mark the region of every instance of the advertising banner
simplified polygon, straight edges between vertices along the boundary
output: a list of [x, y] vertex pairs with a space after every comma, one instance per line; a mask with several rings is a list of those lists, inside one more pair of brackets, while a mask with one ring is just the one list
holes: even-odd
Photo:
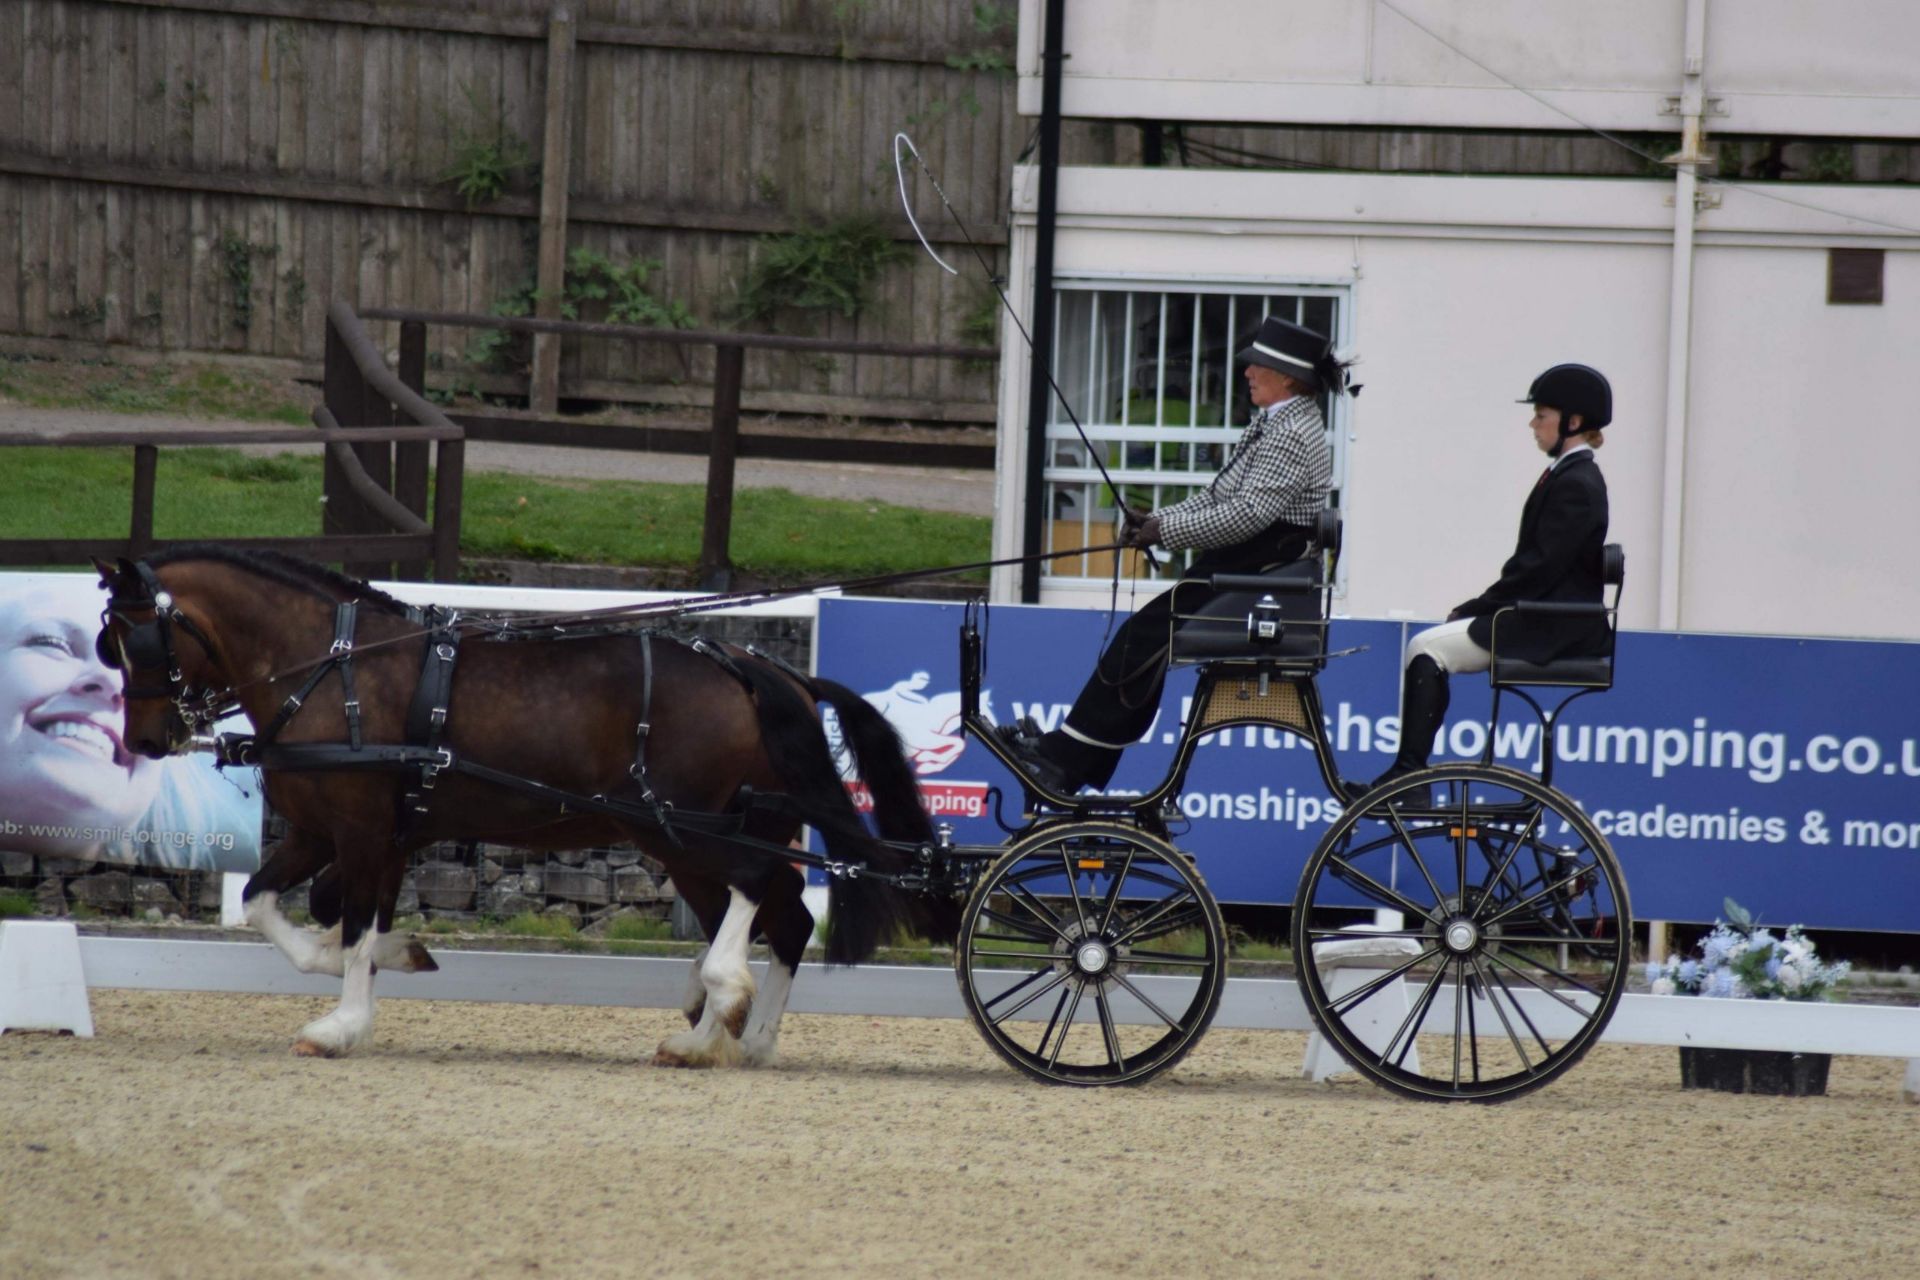
[[[1920, 931], [1920, 644], [1661, 633], [1622, 633], [1614, 690], [1576, 701], [1556, 727], [1556, 785], [1587, 809], [1620, 856], [1637, 917], [1710, 922], [1730, 895], [1774, 924], [1887, 931]], [[899, 729], [915, 762], [930, 809], [965, 843], [996, 844], [1007, 838], [990, 813], [989, 790], [1000, 789], [1005, 820], [1019, 822], [1019, 787], [991, 755], [963, 739], [959, 728], [958, 605], [831, 599], [821, 601], [817, 642], [819, 673], [861, 690]], [[1282, 904], [1291, 901], [1303, 863], [1341, 809], [1328, 795], [1308, 746], [1279, 730], [1242, 728], [1211, 736], [1196, 752], [1181, 803], [1190, 827], [1178, 836], [1223, 902]], [[997, 605], [989, 614], [983, 708], [996, 723], [1029, 714], [1046, 729], [1058, 724], [1093, 667], [1110, 624], [1106, 612]], [[1405, 637], [1425, 623], [1335, 621], [1330, 644], [1362, 651], [1330, 662], [1320, 680], [1327, 730], [1342, 776], [1367, 780], [1385, 768], [1397, 747], [1400, 656]], [[1176, 671], [1151, 729], [1123, 760], [1114, 788], [1149, 790], [1168, 769], [1195, 674]], [[1484, 675], [1458, 677], [1437, 760], [1479, 757], [1486, 744], [1490, 697]], [[1508, 696], [1494, 743], [1496, 761], [1518, 767], [1537, 765], [1541, 729], [1525, 703]]]
[[14, 574], [0, 574], [0, 851], [175, 869], [250, 871], [259, 867], [262, 803], [253, 771], [218, 772], [204, 754], [151, 761], [128, 752], [124, 743], [123, 674], [99, 661], [93, 650], [105, 598], [92, 574]]

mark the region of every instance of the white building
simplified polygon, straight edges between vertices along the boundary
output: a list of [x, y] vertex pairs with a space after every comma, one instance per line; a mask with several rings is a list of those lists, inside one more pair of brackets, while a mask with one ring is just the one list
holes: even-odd
[[[1484, 177], [1167, 168], [1061, 168], [1054, 233], [1056, 376], [1117, 477], [1145, 506], [1169, 502], [1211, 475], [1244, 422], [1231, 355], [1265, 308], [1329, 327], [1358, 356], [1362, 397], [1337, 405], [1332, 443], [1347, 522], [1344, 611], [1356, 616], [1435, 618], [1488, 583], [1511, 548], [1521, 500], [1539, 465], [1518, 399], [1545, 366], [1570, 359], [1602, 368], [1616, 389], [1615, 423], [1601, 458], [1629, 571], [1622, 623], [1635, 628], [1920, 638], [1920, 596], [1909, 561], [1920, 549], [1920, 435], [1909, 361], [1920, 357], [1920, 186], [1723, 182], [1685, 160], [1712, 131], [1860, 138], [1920, 136], [1920, 6], [1897, 0], [1621, 0], [1602, 6], [1518, 0], [1022, 0], [1021, 110], [1041, 111], [1043, 21], [1048, 3], [1065, 3], [1064, 116], [1260, 122], [1685, 133], [1671, 178]], [[1056, 405], [1043, 477], [1047, 550], [1110, 541], [1113, 505]], [[1003, 367], [997, 556], [1021, 553], [1027, 477], [1028, 351], [1009, 325]], [[1025, 313], [1032, 301], [1041, 172], [1016, 169], [1010, 295]], [[1107, 565], [1064, 560], [1041, 581], [1045, 603], [1107, 603]], [[1018, 598], [1018, 577], [1001, 573], [995, 595]]]

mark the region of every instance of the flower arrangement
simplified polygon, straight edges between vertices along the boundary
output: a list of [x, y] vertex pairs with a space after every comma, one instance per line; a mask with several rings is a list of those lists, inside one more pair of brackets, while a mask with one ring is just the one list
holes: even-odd
[[1814, 945], [1797, 925], [1787, 928], [1783, 938], [1757, 926], [1750, 913], [1729, 898], [1723, 902], [1727, 920], [1719, 920], [1698, 946], [1699, 958], [1677, 956], [1645, 967], [1652, 994], [1690, 994], [1724, 998], [1826, 1000], [1850, 968], [1848, 962], [1824, 963], [1816, 958]]

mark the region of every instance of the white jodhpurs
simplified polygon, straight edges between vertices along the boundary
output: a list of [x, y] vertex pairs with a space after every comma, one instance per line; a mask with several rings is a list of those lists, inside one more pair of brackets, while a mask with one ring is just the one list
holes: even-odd
[[1474, 642], [1468, 633], [1471, 619], [1461, 619], [1425, 629], [1412, 636], [1407, 645], [1405, 661], [1409, 665], [1417, 656], [1426, 655], [1446, 674], [1474, 673], [1488, 670], [1491, 660], [1491, 653]]

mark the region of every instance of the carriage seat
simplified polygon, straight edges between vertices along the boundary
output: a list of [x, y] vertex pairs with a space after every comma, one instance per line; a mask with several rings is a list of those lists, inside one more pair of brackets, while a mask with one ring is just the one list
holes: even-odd
[[[1542, 686], [1606, 690], [1612, 688], [1618, 603], [1624, 580], [1624, 550], [1620, 544], [1610, 543], [1603, 548], [1602, 582], [1613, 590], [1612, 603], [1521, 602], [1496, 613], [1490, 671], [1490, 681], [1497, 689], [1519, 686]], [[1500, 655], [1498, 648], [1499, 616], [1509, 614], [1603, 614], [1607, 622], [1608, 636], [1605, 654], [1568, 656], [1540, 664]]]
[[[1169, 655], [1174, 664], [1219, 661], [1274, 662], [1290, 665], [1314, 664], [1324, 657], [1326, 632], [1322, 564], [1318, 558], [1291, 563], [1263, 575], [1215, 575], [1207, 584], [1193, 578], [1176, 585], [1176, 594], [1183, 588], [1208, 588], [1214, 593], [1189, 612], [1176, 605]], [[1266, 610], [1276, 613], [1282, 629], [1276, 640], [1264, 641], [1251, 636], [1249, 621], [1264, 600], [1272, 599]]]

